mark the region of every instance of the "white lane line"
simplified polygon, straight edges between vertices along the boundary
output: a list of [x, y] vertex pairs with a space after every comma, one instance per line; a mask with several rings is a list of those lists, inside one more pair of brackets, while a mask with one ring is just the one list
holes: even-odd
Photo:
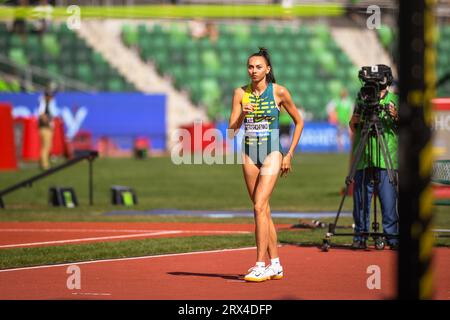
[[144, 232], [142, 233], [152, 232], [167, 231], [165, 230], [153, 230], [139, 229], [136, 230], [132, 229], [69, 229], [71, 228], [66, 229], [58, 228], [60, 229], [55, 229], [47, 228], [49, 229], [27, 228], [15, 228], [1, 229], [0, 227], [0, 232], [46, 232], [44, 233], [53, 232], [92, 232], [99, 233], [97, 232], [119, 233], [129, 232], [131, 233]]
[[246, 231], [235, 231], [213, 230], [210, 231], [206, 230], [178, 230], [185, 233], [210, 233], [225, 234], [229, 233], [242, 234], [247, 234], [252, 233], [254, 232]]
[[0, 270], [0, 273], [7, 272], [21, 271], [28, 270], [49, 268], [70, 266], [73, 265], [81, 265], [99, 263], [108, 262], [127, 261], [147, 259], [170, 257], [201, 254], [210, 253], [217, 253], [238, 251], [245, 250], [256, 249], [256, 247], [243, 247], [245, 248], [227, 249], [214, 250], [204, 251], [199, 251], [183, 253], [167, 254], [148, 256], [134, 257], [126, 258], [108, 259], [88, 261], [76, 262], [60, 264], [48, 265], [44, 265], [38, 266], [17, 268]]
[[46, 233], [57, 232], [67, 233], [74, 232], [91, 232], [98, 233], [102, 232], [109, 233], [145, 233], [154, 232], [175, 231], [191, 233], [244, 233], [252, 233], [249, 231], [245, 231], [223, 230], [147, 230], [115, 229], [1, 229], [0, 227], [0, 232], [42, 232]]
[[74, 292], [76, 293], [72, 293], [72, 295], [82, 295], [97, 296], [110, 296], [113, 294], [109, 293], [78, 293]]
[[170, 231], [166, 231], [146, 233], [132, 234], [128, 235], [112, 236], [99, 237], [87, 238], [76, 239], [62, 240], [50, 241], [40, 242], [24, 243], [18, 244], [0, 245], [0, 248], [8, 248], [36, 246], [52, 244], [57, 244], [72, 243], [88, 241], [102, 240], [121, 239], [137, 237], [150, 236], [162, 235], [171, 234], [176, 234], [181, 233], [180, 231], [172, 230]]

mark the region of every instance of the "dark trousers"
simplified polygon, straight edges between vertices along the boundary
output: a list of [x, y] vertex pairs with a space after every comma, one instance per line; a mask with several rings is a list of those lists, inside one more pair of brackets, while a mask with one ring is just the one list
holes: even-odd
[[[369, 169], [358, 170], [355, 175], [355, 180], [353, 194], [353, 205], [354, 203], [353, 215], [355, 226], [355, 233], [370, 231], [370, 210], [372, 202], [372, 197], [374, 190], [374, 184], [371, 178]], [[381, 206], [383, 233], [390, 234], [398, 234], [397, 196], [395, 187], [389, 180], [388, 174], [386, 169], [373, 168], [374, 174], [378, 182], [377, 194], [379, 198]], [[390, 245], [398, 243], [398, 239], [390, 239], [387, 236], [387, 241]], [[355, 236], [354, 241], [365, 239], [367, 237]]]

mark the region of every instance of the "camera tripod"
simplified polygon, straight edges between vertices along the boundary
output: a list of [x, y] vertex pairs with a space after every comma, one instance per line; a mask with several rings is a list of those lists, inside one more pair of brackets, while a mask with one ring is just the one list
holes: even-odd
[[[377, 201], [378, 179], [373, 172], [375, 168], [372, 161], [373, 157], [373, 143], [375, 140], [376, 146], [376, 160], [379, 161], [380, 151], [386, 165], [389, 182], [395, 186], [397, 200], [398, 198], [398, 186], [397, 175], [393, 167], [392, 159], [388, 151], [388, 147], [387, 142], [384, 136], [384, 129], [378, 114], [373, 112], [364, 123], [361, 133], [361, 137], [356, 149], [355, 156], [351, 164], [350, 172], [345, 181], [346, 186], [334, 222], [329, 224], [328, 232], [323, 240], [322, 251], [328, 251], [331, 247], [331, 240], [333, 236], [358, 236], [366, 238], [372, 237], [375, 242], [375, 248], [379, 250], [384, 249], [386, 243], [385, 238], [389, 239], [398, 238], [398, 235], [388, 234], [379, 232], [380, 225], [377, 221]], [[335, 232], [341, 211], [350, 186], [354, 179], [357, 169], [358, 164], [366, 147], [369, 147], [368, 156], [369, 167], [367, 169], [369, 173], [369, 177], [373, 183], [373, 207], [374, 219], [372, 223], [372, 228], [373, 232], [345, 233], [337, 233]], [[363, 187], [363, 199], [365, 191]], [[363, 211], [365, 210], [363, 205]]]

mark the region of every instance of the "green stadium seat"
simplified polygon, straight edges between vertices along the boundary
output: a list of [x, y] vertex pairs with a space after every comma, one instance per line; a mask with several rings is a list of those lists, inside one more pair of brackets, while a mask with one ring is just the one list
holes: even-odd
[[299, 35], [292, 39], [293, 40], [292, 45], [295, 50], [307, 50], [308, 46], [308, 42], [305, 38], [305, 37]]
[[75, 52], [73, 57], [75, 63], [88, 63], [93, 62], [92, 59], [93, 59], [92, 52], [87, 50], [79, 50]]
[[443, 38], [438, 44], [438, 50], [441, 51], [446, 52], [448, 54], [450, 50], [450, 35], [449, 37]]
[[132, 25], [125, 24], [122, 28], [122, 38], [125, 45], [129, 47], [134, 46], [136, 46], [138, 42], [138, 38], [139, 36], [138, 31], [137, 31], [135, 26], [130, 26]]
[[151, 48], [156, 51], [162, 50], [166, 51], [168, 50], [168, 46], [167, 39], [163, 36], [154, 36], [150, 38], [150, 40]]
[[55, 36], [51, 34], [45, 34], [42, 39], [42, 42], [44, 50], [50, 54], [51, 56], [56, 57], [60, 54], [60, 47], [57, 40]]
[[113, 78], [108, 81], [107, 86], [108, 90], [111, 91], [117, 92], [124, 91], [124, 84], [120, 79], [116, 78]]
[[82, 63], [77, 65], [76, 70], [77, 78], [86, 83], [93, 83], [93, 78], [92, 71], [89, 65], [85, 63]]
[[9, 47], [19, 48], [23, 48], [25, 45], [25, 39], [21, 38], [20, 36], [16, 34], [13, 34], [10, 36]]
[[349, 79], [353, 79], [358, 81], [358, 77], [359, 69], [358, 67], [351, 65], [347, 70], [347, 78]]
[[107, 64], [107, 63], [101, 54], [97, 52], [95, 52], [91, 55], [92, 59], [92, 63], [94, 63], [95, 67], [99, 65]]
[[254, 52], [258, 52], [258, 48], [260, 47], [264, 47], [268, 49], [270, 51], [268, 52], [273, 52], [277, 50], [278, 41], [276, 38], [268, 37], [267, 38], [261, 39], [259, 39], [259, 41], [257, 45], [252, 51], [252, 53]]
[[60, 69], [63, 76], [68, 77], [74, 78], [74, 65], [70, 63], [66, 64], [64, 64], [60, 65]]
[[51, 76], [56, 77], [60, 76], [61, 74], [61, 72], [57, 64], [53, 63], [50, 63], [52, 64], [49, 64], [45, 67], [47, 71], [48, 72], [49, 72]]
[[286, 78], [286, 81], [294, 81], [298, 79], [298, 69], [296, 66], [288, 65], [287, 64], [287, 68], [284, 69], [284, 74]]
[[150, 36], [146, 35], [144, 36], [140, 36], [138, 39], [138, 44], [137, 44], [141, 50], [151, 50], [152, 48], [152, 40]]
[[9, 45], [9, 38], [7, 34], [1, 34], [0, 32], [0, 48], [2, 48], [7, 49]]
[[301, 78], [301, 79], [297, 85], [297, 87], [301, 93], [302, 93], [306, 95], [310, 94], [310, 93], [312, 90], [313, 85], [314, 81], [313, 81], [309, 78]]
[[27, 49], [26, 54], [27, 52], [28, 61], [29, 59], [30, 64], [35, 65], [41, 66], [42, 65], [45, 63], [43, 58], [43, 54], [42, 50], [39, 49], [35, 50], [31, 50]]
[[146, 36], [150, 33], [149, 32], [147, 29], [147, 25], [145, 24], [140, 24], [137, 26], [137, 30], [139, 38], [145, 36]]
[[0, 79], [0, 92], [6, 92], [10, 90], [8, 83], [2, 79]]
[[74, 32], [70, 29], [66, 23], [61, 23], [55, 34], [58, 38], [72, 38], [75, 36]]
[[25, 45], [27, 52], [28, 53], [30, 53], [32, 51], [40, 51], [41, 49], [41, 45], [39, 37], [36, 35], [30, 34], [32, 35], [28, 35]]
[[326, 41], [325, 43], [322, 39], [314, 37], [309, 40], [309, 46], [311, 51], [315, 54], [320, 54], [324, 52], [326, 52]]
[[249, 40], [251, 35], [251, 31], [248, 25], [242, 24], [235, 24], [234, 27], [233, 33], [236, 38], [241, 42], [244, 43]]
[[328, 52], [322, 52], [318, 57], [320, 63], [323, 69], [330, 74], [333, 74], [337, 69], [337, 64], [335, 59], [332, 53]]
[[340, 92], [343, 87], [343, 85], [341, 81], [334, 79], [332, 80], [330, 80], [327, 84], [328, 91], [333, 97], [338, 96]]
[[383, 24], [379, 27], [381, 28], [377, 28], [377, 32], [382, 45], [386, 48], [390, 47], [394, 38], [394, 34], [392, 30], [388, 25]]
[[193, 85], [197, 85], [200, 86], [200, 81], [204, 78], [203, 75], [203, 68], [199, 65], [195, 65], [197, 66], [187, 66], [187, 68], [185, 70], [185, 78], [188, 79], [189, 83], [189, 86], [192, 87]]
[[277, 48], [276, 48], [277, 50], [288, 51], [292, 49], [292, 40], [287, 38], [281, 38], [278, 42]]
[[198, 48], [202, 51], [214, 49], [214, 48], [213, 44], [209, 38], [203, 38], [199, 40], [198, 39], [196, 43]]
[[[170, 69], [170, 74], [174, 80], [175, 83], [179, 84], [178, 80], [179, 81], [184, 79], [185, 69], [183, 66], [177, 65]], [[178, 85], [177, 89], [181, 88]]]
[[304, 103], [304, 105], [303, 105], [306, 110], [310, 110], [311, 111], [319, 109], [320, 103], [320, 99], [316, 96], [312, 94], [307, 94], [309, 95], [305, 95], [303, 99]]
[[202, 94], [202, 90], [200, 81], [199, 80], [197, 81], [191, 81], [189, 86], [190, 96], [193, 103], [198, 104], [200, 103], [200, 101]]
[[179, 24], [175, 24], [173, 25], [172, 25], [169, 31], [169, 35], [171, 43], [175, 46], [180, 46], [185, 42], [188, 40], [189, 36], [188, 29], [186, 25]]
[[315, 26], [314, 26], [312, 30], [315, 37], [325, 42], [329, 40], [331, 36], [330, 33], [329, 29], [326, 25], [320, 24]]
[[202, 62], [204, 66], [208, 72], [209, 73], [213, 75], [219, 72], [220, 68], [220, 63], [218, 57], [215, 52], [216, 51], [211, 50], [207, 50], [202, 53]]
[[450, 25], [444, 25], [441, 29], [441, 33], [444, 38], [450, 38]]
[[215, 103], [219, 100], [221, 95], [220, 88], [216, 80], [211, 78], [206, 78], [201, 81], [201, 85], [202, 95], [201, 101], [206, 105], [210, 105]]
[[310, 38], [312, 36], [312, 32], [310, 27], [306, 25], [301, 25], [298, 30], [298, 34], [306, 39]]
[[163, 35], [164, 33], [164, 31], [161, 25], [156, 23], [151, 27], [147, 29], [148, 33], [152, 34], [153, 35]]
[[67, 50], [72, 51], [78, 50], [77, 49], [77, 42], [69, 38], [58, 38], [58, 41], [60, 45], [61, 51]]
[[9, 83], [10, 87], [10, 91], [13, 92], [20, 92], [21, 90], [21, 86], [19, 82], [20, 81], [14, 80]]
[[28, 60], [22, 48], [11, 48], [9, 51], [9, 57], [13, 62], [22, 67], [24, 67], [28, 65]]
[[9, 32], [7, 28], [6, 24], [2, 23], [0, 23], [0, 34], [5, 34]]

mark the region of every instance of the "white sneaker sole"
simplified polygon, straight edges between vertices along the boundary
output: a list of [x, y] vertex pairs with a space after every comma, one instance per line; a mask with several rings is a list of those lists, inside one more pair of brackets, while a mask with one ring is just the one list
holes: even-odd
[[245, 277], [244, 280], [248, 282], [261, 282], [266, 281], [270, 279], [270, 277], [259, 278], [249, 277]]
[[283, 278], [283, 274], [278, 274], [280, 275], [276, 275], [270, 276], [271, 281], [272, 280], [279, 280]]

